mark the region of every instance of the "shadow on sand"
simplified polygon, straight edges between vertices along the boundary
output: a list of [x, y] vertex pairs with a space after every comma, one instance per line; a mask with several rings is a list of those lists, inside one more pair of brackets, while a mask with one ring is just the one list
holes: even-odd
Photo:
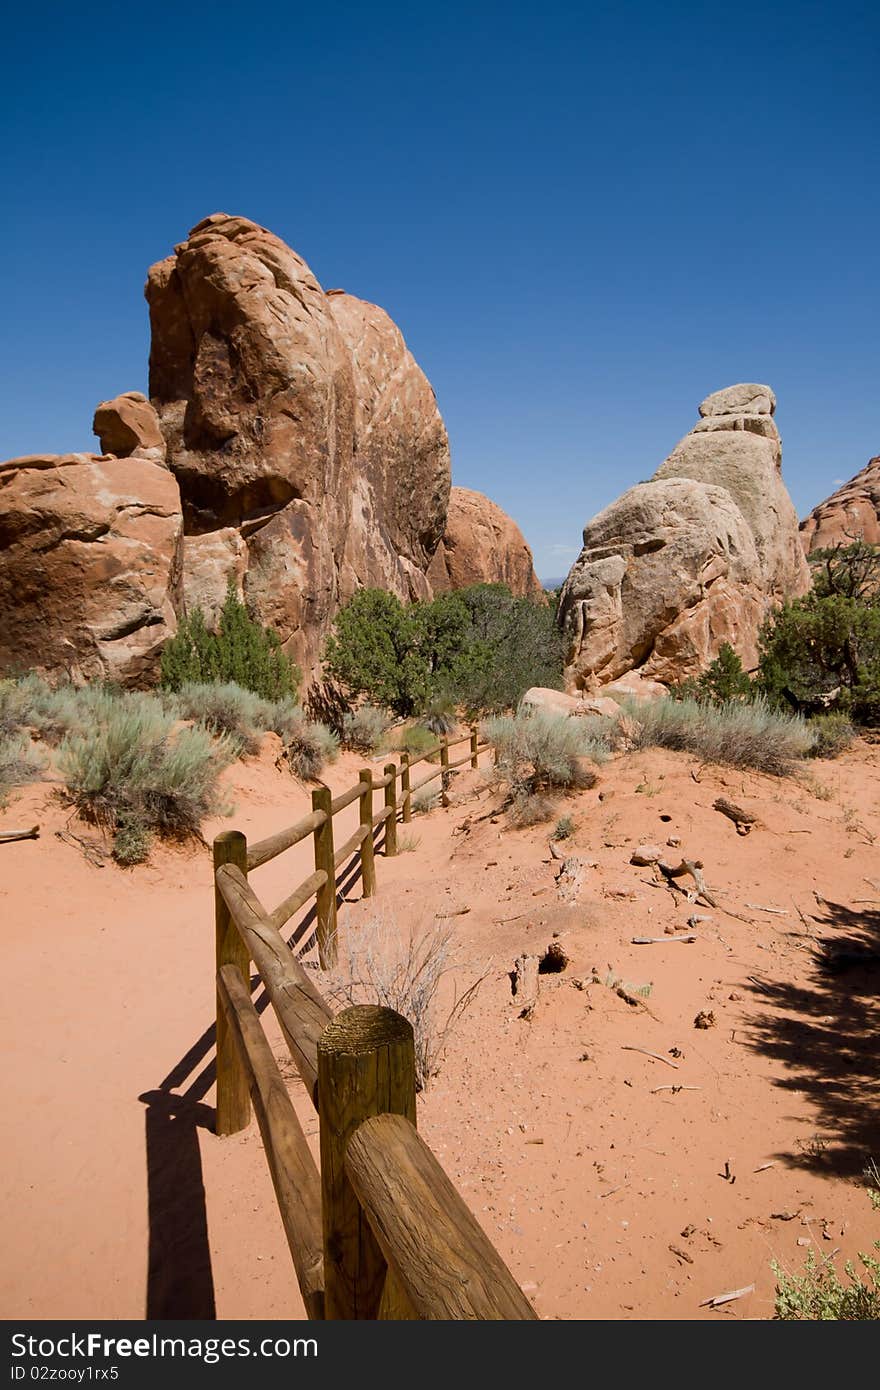
[[[137, 1098], [146, 1106], [145, 1125], [148, 1196], [149, 1241], [145, 1316], [150, 1320], [215, 1319], [216, 1312], [199, 1133], [199, 1128], [214, 1133], [215, 1110], [203, 1101], [215, 1082], [215, 1026], [212, 1022], [156, 1088]], [[316, 907], [312, 905], [287, 941], [292, 949], [306, 946], [316, 923]], [[361, 878], [358, 855], [337, 880], [339, 899], [344, 899]], [[250, 979], [251, 991], [261, 990], [254, 1002], [258, 1014], [263, 1014], [270, 1001], [256, 974]], [[380, 849], [384, 840], [379, 836], [376, 847]]]
[[880, 904], [851, 908], [825, 899], [812, 918], [817, 925], [808, 984], [782, 984], [755, 978], [751, 989], [763, 1007], [749, 1018], [753, 1048], [783, 1064], [786, 1073], [775, 1084], [807, 1097], [816, 1109], [818, 1131], [793, 1154], [778, 1155], [792, 1165], [860, 1179], [870, 1157], [880, 1160]]

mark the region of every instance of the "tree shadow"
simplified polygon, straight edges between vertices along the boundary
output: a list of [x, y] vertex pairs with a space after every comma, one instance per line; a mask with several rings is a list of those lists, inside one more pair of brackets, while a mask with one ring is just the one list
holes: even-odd
[[754, 976], [750, 988], [765, 1008], [749, 1017], [753, 1048], [781, 1063], [786, 1071], [774, 1084], [811, 1100], [818, 1117], [818, 1132], [795, 1152], [777, 1156], [791, 1165], [829, 1174], [861, 1177], [869, 1157], [880, 1158], [880, 909], [859, 910], [826, 899], [813, 917], [822, 934], [814, 938], [809, 984], [780, 983]]

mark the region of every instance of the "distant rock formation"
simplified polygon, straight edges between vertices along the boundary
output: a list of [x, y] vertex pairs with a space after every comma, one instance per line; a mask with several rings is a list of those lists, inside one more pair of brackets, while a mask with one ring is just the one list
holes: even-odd
[[534, 571], [532, 554], [518, 526], [495, 504], [481, 493], [454, 486], [450, 495], [445, 531], [427, 572], [428, 578], [435, 592], [462, 588], [475, 583], [505, 583], [515, 595], [543, 598], [543, 588]]
[[559, 620], [567, 640], [566, 677], [571, 688], [591, 689], [636, 669], [642, 677], [670, 684], [703, 670], [727, 641], [735, 648], [748, 670], [757, 664], [757, 631], [770, 606], [809, 588], [809, 574], [798, 539], [796, 514], [781, 477], [781, 442], [773, 417], [777, 401], [770, 387], [743, 383], [712, 394], [699, 407], [701, 418], [649, 481], [635, 486], [586, 524], [582, 552], [570, 572], [560, 596]]
[[143, 685], [155, 677], [163, 643], [176, 629], [176, 611], [180, 607], [181, 558], [183, 525], [178, 487], [169, 471], [150, 457], [134, 456], [122, 459], [73, 454], [29, 457], [0, 464], [0, 673], [33, 669], [81, 681], [106, 677], [128, 685]]
[[807, 555], [818, 549], [850, 544], [857, 539], [872, 545], [880, 545], [880, 456], [871, 459], [863, 469], [827, 499], [816, 506], [800, 525], [801, 542]]
[[[258, 620], [272, 628], [307, 674], [316, 670], [326, 634], [338, 609], [360, 586], [381, 587], [408, 601], [433, 595], [432, 570], [441, 589], [481, 581], [508, 582], [517, 593], [540, 593], [528, 550], [516, 526], [486, 499], [472, 512], [451, 501], [449, 444], [432, 388], [386, 312], [340, 290], [325, 293], [304, 261], [278, 238], [246, 219], [216, 213], [197, 225], [171, 256], [150, 268], [145, 291], [151, 319], [150, 399], [130, 391], [98, 406], [93, 422], [105, 454], [14, 460], [0, 466], [4, 514], [0, 534], [0, 671], [30, 665], [141, 684], [155, 676], [162, 643], [176, 628], [177, 615], [197, 604], [216, 617], [231, 578]], [[469, 515], [480, 535], [465, 534]]]

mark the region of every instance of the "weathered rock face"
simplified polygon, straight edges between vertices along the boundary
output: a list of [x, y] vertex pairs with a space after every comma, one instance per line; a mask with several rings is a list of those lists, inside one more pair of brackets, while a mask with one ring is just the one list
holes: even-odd
[[166, 447], [156, 412], [145, 396], [138, 392], [127, 392], [109, 401], [99, 404], [94, 414], [93, 431], [99, 437], [103, 454], [124, 457], [136, 455], [164, 463], [166, 455]]
[[880, 545], [880, 456], [874, 458], [851, 480], [815, 508], [800, 525], [800, 538], [806, 555], [818, 549], [851, 544], [857, 539], [872, 545]]
[[339, 291], [326, 295], [305, 263], [279, 239], [247, 220], [218, 214], [199, 224], [171, 258], [151, 268], [146, 288], [153, 333], [150, 367], [151, 394], [168, 443], [168, 463], [180, 483], [187, 534], [187, 574], [195, 573], [208, 547], [193, 540], [235, 527], [245, 542], [242, 588], [259, 620], [276, 627], [286, 648], [307, 669], [314, 665], [336, 609], [361, 585], [384, 587], [407, 599], [429, 595], [425, 571], [443, 532], [450, 482], [448, 440], [430, 385], [406, 348], [400, 332], [382, 310]]
[[469, 489], [454, 487], [451, 491], [445, 531], [428, 571], [428, 577], [436, 593], [479, 583], [505, 583], [516, 596], [543, 596], [542, 587], [534, 571], [531, 552], [521, 532], [511, 518], [485, 496]]
[[798, 540], [796, 514], [781, 477], [781, 442], [772, 416], [776, 399], [769, 387], [749, 384], [732, 387], [709, 396], [700, 406], [701, 419], [648, 482], [637, 485], [592, 520], [584, 530], [584, 548], [568, 576], [560, 598], [560, 621], [568, 640], [567, 679], [581, 689], [637, 669], [642, 677], [671, 684], [705, 668], [726, 641], [739, 653], [747, 670], [757, 663], [756, 638], [761, 621], [772, 605], [809, 587], [809, 575]]
[[34, 669], [79, 680], [109, 678], [130, 685], [148, 684], [156, 677], [162, 645], [175, 631], [180, 595], [182, 518], [177, 483], [162, 465], [141, 456], [121, 459], [76, 454], [18, 459], [0, 465], [0, 671]]

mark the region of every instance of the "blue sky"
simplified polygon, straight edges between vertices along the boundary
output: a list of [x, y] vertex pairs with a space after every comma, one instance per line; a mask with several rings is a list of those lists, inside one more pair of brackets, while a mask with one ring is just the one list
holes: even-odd
[[564, 573], [577, 552], [583, 523], [628, 486], [649, 476], [691, 424], [704, 394], [738, 380], [768, 381], [778, 394], [786, 480], [801, 515], [880, 450], [877, 273], [880, 190], [876, 94], [880, 12], [875, 4], [784, 3], [456, 4], [277, 4], [24, 5], [5, 18], [0, 173], [6, 198], [2, 291], [0, 456], [95, 447], [90, 418], [98, 400], [147, 385], [148, 323], [142, 288], [146, 270], [205, 215], [217, 209], [252, 217], [294, 245], [326, 287], [340, 286], [383, 305], [395, 318], [436, 390], [452, 444], [454, 482], [487, 492], [519, 521], [543, 577]]

